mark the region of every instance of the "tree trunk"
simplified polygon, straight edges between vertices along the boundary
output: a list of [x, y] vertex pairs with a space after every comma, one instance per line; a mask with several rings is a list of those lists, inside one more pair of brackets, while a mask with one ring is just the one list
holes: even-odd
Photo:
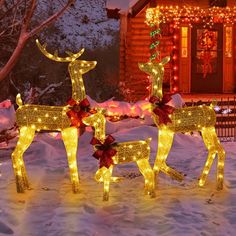
[[16, 47], [10, 58], [7, 63], [7, 64], [4, 65], [4, 67], [0, 68], [0, 81], [1, 81], [6, 78], [6, 77], [10, 72], [13, 68], [17, 62], [24, 47], [28, 39], [28, 33], [24, 33], [22, 34], [21, 34]]
[[[75, 2], [75, 0], [68, 0], [66, 5], [65, 5], [57, 12], [44, 21], [39, 25], [30, 31], [30, 32], [27, 30], [30, 24], [30, 22], [34, 12], [36, 1], [32, 0], [32, 2], [31, 6], [26, 13], [25, 17], [23, 23], [22, 21], [21, 31], [17, 45], [10, 58], [6, 64], [1, 68], [0, 69], [0, 81], [4, 80], [11, 71], [17, 62], [23, 49], [29, 38], [33, 37], [34, 35], [38, 33], [46, 27], [48, 26], [61, 16], [67, 9], [69, 6]], [[0, 4], [4, 4], [4, 0], [0, 0]]]

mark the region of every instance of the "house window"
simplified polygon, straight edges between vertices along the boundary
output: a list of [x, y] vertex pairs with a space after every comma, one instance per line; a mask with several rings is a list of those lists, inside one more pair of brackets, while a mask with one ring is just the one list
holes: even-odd
[[226, 41], [225, 50], [226, 48], [225, 52], [225, 56], [228, 57], [232, 57], [232, 38], [233, 34], [232, 31], [232, 27], [227, 27], [225, 28], [226, 32], [225, 30], [226, 34]]
[[188, 27], [181, 27], [181, 57], [183, 58], [187, 58], [188, 56]]

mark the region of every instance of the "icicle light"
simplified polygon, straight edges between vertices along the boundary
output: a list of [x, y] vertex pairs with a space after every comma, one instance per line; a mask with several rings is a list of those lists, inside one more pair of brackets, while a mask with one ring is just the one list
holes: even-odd
[[224, 7], [226, 8], [218, 7], [205, 8], [186, 6], [181, 7], [177, 6], [158, 6], [155, 8], [148, 8], [146, 11], [146, 24], [151, 25], [159, 24], [159, 22], [167, 23], [170, 22], [175, 22], [175, 27], [179, 27], [180, 23], [187, 23], [191, 28], [193, 23], [204, 23], [204, 25], [210, 27], [214, 25], [212, 24], [219, 23], [223, 23], [232, 24], [236, 23], [236, 7]]

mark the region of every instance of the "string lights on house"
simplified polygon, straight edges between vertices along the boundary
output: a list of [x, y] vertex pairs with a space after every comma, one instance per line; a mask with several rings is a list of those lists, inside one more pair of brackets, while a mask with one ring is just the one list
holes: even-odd
[[173, 73], [172, 71], [173, 78], [170, 89], [171, 91], [171, 92], [175, 93], [178, 92], [179, 88], [178, 89], [179, 75], [178, 59], [179, 49], [178, 47], [179, 43], [179, 38], [177, 33], [177, 29], [175, 28], [174, 30], [173, 43], [172, 57]]
[[185, 6], [181, 7], [177, 6], [158, 6], [155, 8], [148, 8], [146, 12], [146, 24], [153, 25], [158, 24], [161, 22], [166, 23], [170, 22], [174, 22], [174, 27], [179, 27], [181, 23], [188, 24], [191, 28], [193, 23], [204, 23], [204, 27], [212, 27], [216, 23], [223, 23], [232, 24], [236, 23], [236, 7], [227, 7], [223, 8], [219, 7], [205, 8]]

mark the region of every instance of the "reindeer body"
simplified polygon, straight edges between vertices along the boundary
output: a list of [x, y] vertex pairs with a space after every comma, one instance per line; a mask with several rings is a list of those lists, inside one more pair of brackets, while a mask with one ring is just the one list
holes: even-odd
[[[199, 182], [200, 187], [204, 185], [214, 159], [217, 153], [218, 154], [217, 175], [217, 189], [223, 189], [224, 162], [225, 158], [225, 151], [220, 143], [215, 130], [216, 116], [212, 103], [210, 106], [196, 106], [179, 108], [174, 110], [173, 114], [170, 115], [171, 122], [166, 125], [159, 123], [159, 117], [153, 111], [152, 115], [155, 123], [159, 130], [158, 135], [158, 147], [155, 164], [153, 169], [156, 175], [161, 171], [180, 181], [183, 179], [183, 176], [178, 172], [167, 165], [166, 160], [173, 142], [174, 134], [180, 132], [200, 131], [202, 134], [203, 140], [209, 152], [208, 157], [201, 175]], [[170, 59], [169, 57], [165, 57], [160, 63], [156, 62], [139, 63], [140, 70], [148, 74], [152, 81], [151, 95], [162, 99], [163, 95], [162, 88], [164, 72], [164, 66]], [[156, 104], [152, 104], [152, 110], [155, 108]]]
[[[119, 164], [131, 162], [135, 162], [140, 160], [145, 159], [149, 160], [150, 150], [150, 143], [151, 139], [148, 139], [144, 141], [133, 141], [122, 143], [118, 143], [114, 148], [117, 152], [115, 156], [113, 158], [114, 164]], [[134, 151], [135, 149], [135, 153]]]
[[[210, 127], [215, 126], [216, 121], [216, 117], [215, 112], [211, 106], [194, 106], [192, 107], [187, 107], [176, 109], [175, 110], [171, 117], [172, 122], [168, 124], [168, 129], [175, 133], [180, 132], [185, 132], [198, 131], [203, 127]], [[157, 115], [153, 115], [154, 120], [156, 124], [159, 122]]]
[[[112, 157], [114, 165], [132, 162], [136, 162], [138, 166], [140, 171], [144, 177], [145, 181], [145, 193], [150, 195], [151, 197], [155, 197], [154, 186], [154, 174], [151, 167], [149, 163], [150, 147], [150, 143], [151, 139], [150, 138], [144, 141], [132, 141], [128, 142], [116, 143], [113, 148], [118, 152]], [[106, 120], [104, 115], [99, 112], [89, 117], [84, 118], [84, 123], [91, 126], [95, 127], [95, 137], [103, 143], [105, 139], [105, 126]], [[112, 176], [113, 166], [112, 164], [109, 168], [103, 167], [99, 169], [96, 173], [95, 177], [96, 181], [104, 183], [104, 192], [103, 199], [108, 201], [109, 197], [109, 190], [110, 182], [114, 179]]]
[[66, 113], [66, 112], [70, 110], [68, 106], [47, 106], [33, 105], [27, 104], [22, 106], [21, 106], [17, 109], [16, 114], [17, 125], [21, 127], [24, 126], [29, 126], [33, 128], [37, 131], [47, 130], [54, 131], [60, 131], [66, 128], [70, 127], [71, 122], [70, 119]]
[[[15, 174], [17, 190], [19, 192], [23, 192], [29, 185], [25, 167], [23, 158], [23, 154], [30, 145], [35, 135], [35, 132], [44, 131], [61, 131], [67, 154], [73, 191], [78, 193], [79, 184], [79, 180], [76, 157], [78, 141], [78, 132], [76, 127], [71, 127], [71, 121], [67, 114], [70, 109], [70, 106], [53, 106], [35, 105], [27, 104], [23, 105], [20, 95], [18, 93], [16, 100], [19, 107], [16, 112], [16, 122], [20, 130], [19, 139], [15, 149], [12, 154], [13, 169]], [[68, 57], [64, 58], [58, 57], [58, 54], [52, 55], [46, 51], [46, 46], [42, 46], [37, 40], [36, 42], [39, 48], [44, 55], [50, 59], [60, 62], [69, 62], [69, 71], [72, 83], [72, 97], [75, 101], [79, 102], [86, 98], [82, 75], [95, 67], [97, 63], [94, 61], [82, 61], [77, 59], [84, 52], [84, 48], [78, 53], [74, 54], [70, 53]]]

